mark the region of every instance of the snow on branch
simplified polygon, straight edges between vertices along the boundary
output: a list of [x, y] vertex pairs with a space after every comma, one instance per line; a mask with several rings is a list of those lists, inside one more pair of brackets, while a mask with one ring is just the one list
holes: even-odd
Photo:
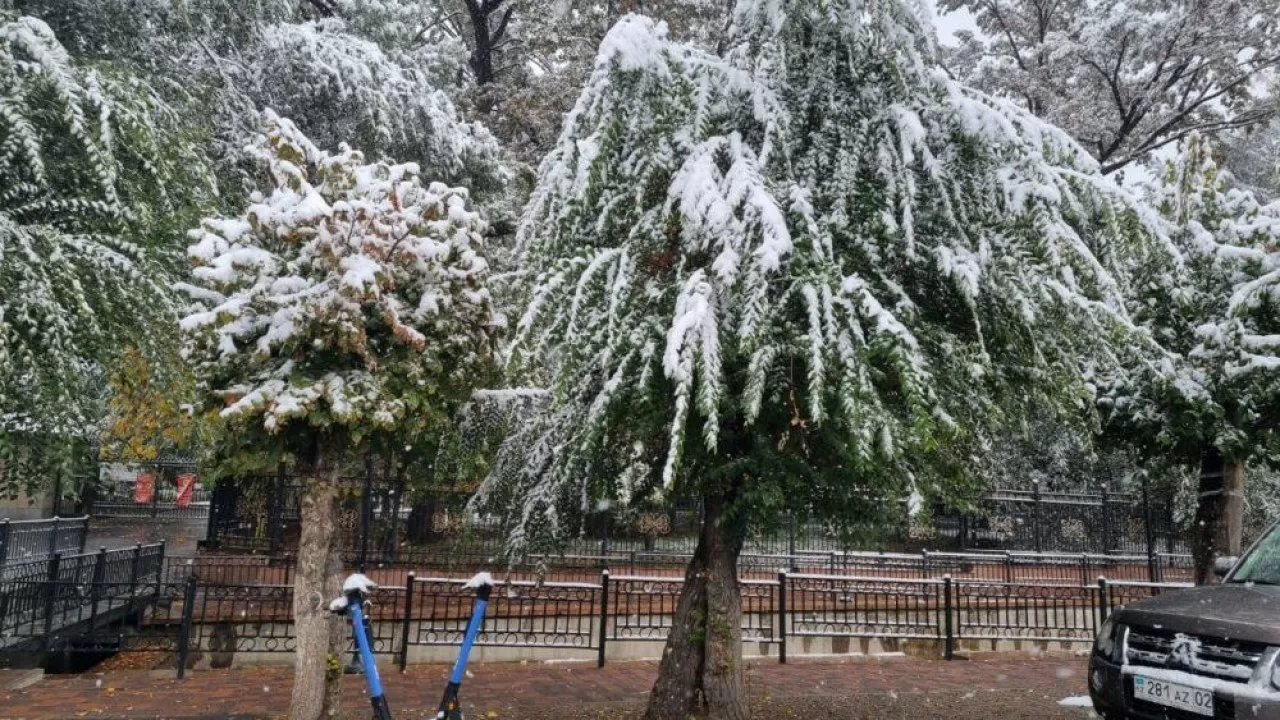
[[228, 421], [259, 425], [272, 434], [295, 422], [390, 429], [428, 405], [440, 382], [469, 382], [466, 377], [492, 363], [498, 325], [486, 283], [488, 266], [482, 253], [483, 220], [469, 208], [467, 190], [421, 182], [416, 164], [365, 163], [362, 154], [344, 147], [332, 155], [318, 149], [289, 121], [268, 112], [269, 127], [249, 151], [269, 170], [274, 186], [254, 196], [242, 216], [207, 219], [191, 234], [192, 282], [192, 311], [180, 322], [187, 339], [186, 352], [210, 392], [221, 399], [221, 416]]
[[[177, 114], [145, 80], [77, 63], [42, 19], [0, 12], [0, 270], [0, 409], [19, 409], [26, 422], [52, 436], [89, 433], [100, 418], [102, 368], [117, 359], [127, 344], [150, 352], [159, 344], [150, 326], [171, 321], [175, 309], [161, 248], [175, 239], [166, 224], [181, 207], [197, 207], [213, 194], [206, 163], [178, 128]], [[180, 201], [170, 187], [182, 187]], [[0, 426], [0, 434], [20, 431]]]
[[999, 394], [1009, 377], [1033, 377], [1065, 404], [1077, 403], [1084, 364], [1116, 362], [1110, 339], [1138, 333], [1123, 302], [1137, 265], [1178, 263], [1166, 223], [1100, 174], [1097, 162], [1066, 134], [1014, 106], [954, 83], [936, 65], [927, 15], [903, 0], [856, 3], [751, 0], [738, 3], [730, 52], [717, 57], [669, 40], [663, 26], [635, 16], [621, 21], [602, 45], [595, 69], [546, 160], [517, 234], [526, 302], [511, 349], [512, 371], [553, 392], [539, 410], [519, 417], [486, 482], [479, 501], [508, 514], [516, 547], [572, 531], [561, 520], [587, 513], [597, 500], [627, 502], [649, 491], [691, 483], [686, 458], [722, 458], [728, 432], [741, 449], [745, 427], [774, 429], [770, 449], [806, 464], [813, 434], [839, 428], [852, 463], [910, 470], [958, 428], [979, 435], [1001, 422], [1000, 409], [972, 400], [976, 392]]

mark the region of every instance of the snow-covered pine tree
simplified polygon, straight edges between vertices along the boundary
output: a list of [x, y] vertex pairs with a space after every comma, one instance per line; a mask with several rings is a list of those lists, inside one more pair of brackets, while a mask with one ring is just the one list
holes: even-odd
[[258, 108], [270, 107], [289, 117], [305, 118], [306, 130], [319, 143], [335, 144], [341, 141], [363, 149], [373, 157], [420, 158], [419, 164], [433, 176], [471, 183], [494, 180], [498, 147], [484, 126], [464, 121], [428, 70], [422, 58], [390, 55], [378, 45], [351, 32], [341, 19], [319, 21], [282, 23], [262, 27], [260, 42], [245, 49], [245, 63], [253, 70], [242, 75], [236, 91], [244, 93]]
[[179, 4], [164, 0], [24, 0], [22, 6], [66, 35], [74, 54], [126, 64], [161, 88], [206, 132], [206, 150], [219, 161], [227, 189], [238, 191], [242, 174], [232, 172], [243, 159], [242, 146], [261, 129], [260, 110], [270, 108], [294, 121], [320, 147], [332, 147], [343, 141], [373, 158], [417, 162], [426, 176], [471, 187], [497, 180], [501, 172], [497, 143], [482, 125], [465, 121], [444, 91], [455, 86], [461, 46], [422, 42], [416, 33], [430, 22], [428, 0], [325, 0], [313, 3], [290, 0], [188, 0]]
[[1223, 134], [1215, 138], [1222, 147], [1222, 164], [1229, 169], [1237, 186], [1251, 191], [1262, 197], [1271, 199], [1280, 198], [1280, 77], [1271, 84], [1271, 102], [1278, 108], [1276, 117], [1267, 124]]
[[504, 148], [534, 166], [555, 144], [564, 118], [591, 70], [600, 41], [616, 21], [629, 12], [642, 12], [667, 23], [673, 37], [691, 41], [709, 49], [724, 41], [733, 0], [624, 0], [604, 3], [563, 0], [525, 0], [519, 3], [469, 0], [429, 0], [439, 7], [430, 34], [433, 42], [461, 37], [475, 53], [473, 14], [456, 11], [469, 3], [485, 8], [494, 27], [509, 12], [505, 41], [499, 43], [490, 62], [495, 71], [491, 85], [472, 88], [473, 101], [484, 120], [504, 142]]
[[[88, 68], [74, 62], [44, 21], [0, 12], [0, 450], [9, 484], [26, 482], [29, 489], [50, 475], [48, 464], [67, 460], [57, 449], [92, 438], [105, 408], [98, 387], [106, 370], [130, 344], [152, 353], [161, 337], [152, 328], [172, 323], [175, 309], [169, 298], [164, 246], [181, 234], [175, 226], [194, 220], [213, 194], [205, 164], [194, 151], [177, 116], [147, 83], [104, 62]], [[45, 467], [23, 472], [23, 462]]]
[[1132, 315], [1169, 353], [1157, 362], [1138, 361], [1119, 375], [1099, 377], [1100, 402], [1109, 430], [1134, 447], [1144, 462], [1172, 462], [1201, 467], [1195, 551], [1198, 581], [1209, 579], [1214, 555], [1240, 554], [1245, 464], [1253, 460], [1274, 465], [1280, 458], [1280, 437], [1273, 418], [1280, 407], [1280, 260], [1274, 252], [1280, 243], [1280, 201], [1264, 205], [1250, 192], [1231, 187], [1214, 162], [1209, 141], [1195, 134], [1179, 144], [1179, 151], [1152, 190], [1153, 202], [1177, 230], [1172, 236], [1185, 260], [1186, 274], [1172, 277], [1156, 265], [1139, 270]]
[[685, 493], [701, 499], [704, 520], [649, 707], [648, 718], [684, 718], [710, 707], [715, 718], [747, 718], [742, 682], [736, 561], [746, 529], [787, 505], [840, 521], [918, 492], [932, 500], [958, 490], [996, 429], [1036, 407], [1049, 413], [1089, 406], [1083, 366], [1118, 362], [1114, 341], [1131, 335], [1124, 304], [1130, 268], [1146, 262], [1177, 262], [1156, 218], [1103, 178], [1096, 162], [1067, 136], [1007, 103], [961, 87], [937, 66], [932, 30], [918, 5], [900, 0], [741, 0], [726, 58], [668, 41], [663, 25], [635, 16], [620, 21], [603, 42], [593, 74], [541, 171], [517, 241], [529, 279], [527, 307], [516, 325], [509, 363], [518, 385], [544, 383], [553, 393], [540, 412], [528, 414], [503, 445], [476, 505], [507, 511], [515, 554], [546, 536], [565, 538], [596, 502], [628, 502], [657, 493]]
[[247, 449], [291, 456], [310, 476], [303, 494], [294, 608], [298, 647], [291, 718], [317, 719], [335, 702], [340, 674], [329, 672], [339, 629], [314, 598], [338, 595], [341, 566], [335, 523], [338, 470], [341, 463], [386, 437], [411, 437], [447, 421], [452, 403], [464, 401], [493, 364], [494, 343], [502, 321], [494, 312], [486, 285], [487, 264], [482, 254], [483, 221], [469, 209], [466, 190], [421, 182], [414, 164], [366, 163], [362, 155], [345, 147], [335, 154], [322, 153], [290, 122], [267, 111], [268, 131], [250, 150], [267, 170], [272, 183], [239, 216], [207, 218], [192, 234], [193, 281], [184, 287], [198, 306], [180, 323], [188, 341], [183, 352], [193, 366], [206, 406], [220, 409], [227, 453]]

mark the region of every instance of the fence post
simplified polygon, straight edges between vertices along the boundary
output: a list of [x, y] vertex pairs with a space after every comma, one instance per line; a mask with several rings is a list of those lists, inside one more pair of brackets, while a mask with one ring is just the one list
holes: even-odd
[[361, 497], [360, 516], [360, 525], [358, 547], [358, 555], [357, 566], [360, 573], [365, 572], [367, 562], [368, 540], [373, 511], [373, 488], [374, 462], [372, 453], [368, 451], [365, 455], [365, 474]]
[[599, 634], [597, 668], [603, 668], [606, 661], [607, 628], [608, 620], [608, 601], [610, 589], [610, 574], [608, 569], [602, 571], [601, 575], [600, 592], [601, 592], [599, 622]]
[[218, 545], [218, 522], [221, 512], [225, 491], [220, 489], [220, 484], [214, 484], [209, 493], [209, 510], [206, 519], [205, 547], [217, 549]]
[[1109, 614], [1108, 601], [1108, 585], [1105, 577], [1098, 577], [1098, 583], [1099, 601], [1098, 605], [1099, 609], [1099, 617], [1100, 623], [1105, 622]]
[[921, 550], [920, 575], [920, 579], [929, 579], [929, 574], [928, 549]]
[[943, 577], [944, 603], [945, 653], [945, 660], [953, 660], [953, 648], [954, 644], [953, 621], [952, 617], [953, 607], [952, 595], [953, 585], [951, 575], [946, 573]]
[[1041, 519], [1042, 509], [1041, 505], [1042, 501], [1039, 483], [1035, 482], [1033, 486], [1033, 518], [1034, 550], [1039, 554], [1042, 550], [1042, 542]]
[[83, 518], [80, 528], [78, 547], [78, 552], [83, 553], [86, 545], [89, 528], [89, 517], [87, 516]]
[[55, 518], [60, 516], [61, 506], [62, 484], [62, 470], [56, 470], [54, 474], [54, 485], [51, 495], [53, 503], [52, 506], [52, 511]]
[[396, 486], [393, 491], [394, 495], [391, 503], [392, 509], [392, 521], [390, 531], [390, 540], [387, 554], [388, 560], [392, 564], [396, 563], [399, 541], [399, 534], [403, 523], [400, 513], [405, 492], [406, 480], [404, 470], [398, 473]]
[[1009, 551], [1005, 551], [1004, 556], [1005, 556], [1003, 570], [1004, 568], [1004, 583], [1012, 583], [1013, 579], [1013, 560], [1012, 555]]
[[[9, 611], [10, 597], [13, 593], [0, 593], [0, 632], [4, 631], [6, 622], [9, 617]], [[18, 618], [14, 617], [14, 629], [16, 630], [19, 623]]]
[[268, 519], [269, 551], [273, 556], [279, 553], [283, 540], [283, 512], [285, 465], [280, 463], [274, 482], [275, 486], [268, 512]]
[[185, 590], [182, 620], [179, 639], [178, 652], [177, 679], [183, 679], [188, 658], [191, 632], [192, 628], [193, 614], [197, 588], [197, 580], [195, 575], [188, 577]]
[[1088, 555], [1087, 553], [1081, 553], [1081, 575], [1082, 587], [1087, 587], [1089, 584], [1090, 569]]
[[0, 568], [6, 564], [9, 541], [11, 530], [11, 521], [7, 518], [0, 522]]
[[787, 571], [779, 571], [778, 576], [778, 612], [779, 662], [783, 664], [787, 663], [787, 605], [786, 601]]
[[1112, 526], [1112, 517], [1113, 513], [1110, 512], [1109, 498], [1109, 494], [1106, 486], [1104, 485], [1101, 492], [1102, 526], [1102, 554], [1110, 553], [1113, 547], [1114, 543], [1113, 539], [1115, 535]]
[[97, 614], [101, 596], [101, 584], [105, 582], [105, 568], [107, 549], [101, 546], [96, 557], [91, 583], [90, 592], [91, 613], [90, 620], [90, 633], [95, 632], [97, 624]]
[[401, 672], [407, 671], [407, 662], [409, 641], [412, 618], [412, 599], [414, 591], [416, 578], [415, 572], [409, 571], [406, 578], [406, 595], [401, 633], [401, 651], [399, 661]]
[[163, 580], [166, 552], [166, 541], [162, 539], [159, 544], [159, 554], [154, 587], [154, 597], [159, 598], [161, 591], [161, 587]]
[[52, 557], [58, 552], [57, 545], [57, 539], [60, 521], [59, 517], [55, 515], [52, 519], [51, 529], [49, 535], [47, 557]]
[[150, 511], [150, 517], [155, 518], [158, 514], [158, 503], [164, 475], [163, 469], [157, 467], [152, 474], [152, 493]]
[[130, 581], [130, 585], [137, 585], [140, 578], [140, 567], [142, 552], [142, 543], [138, 541], [135, 545], [131, 568]]
[[141, 556], [142, 554], [142, 543], [135, 543], [134, 553], [131, 565], [130, 580], [130, 599], [135, 597], [139, 581]]
[[[789, 509], [787, 513], [788, 515], [788, 539], [787, 552], [790, 557], [794, 557], [796, 553], [795, 513]], [[790, 560], [789, 565], [794, 571], [794, 566]]]
[[46, 585], [44, 634], [46, 640], [52, 632], [57, 593], [58, 589], [59, 569], [61, 561], [61, 553], [56, 553], [48, 560], [48, 572]]
[[1145, 541], [1147, 554], [1148, 578], [1149, 582], [1159, 582], [1159, 572], [1155, 555], [1152, 521], [1149, 499], [1148, 482], [1144, 474], [1142, 485]]

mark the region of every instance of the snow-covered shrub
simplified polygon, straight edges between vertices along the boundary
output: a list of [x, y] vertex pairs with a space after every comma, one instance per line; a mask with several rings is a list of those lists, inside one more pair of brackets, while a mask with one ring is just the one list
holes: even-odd
[[186, 352], [209, 403], [222, 406], [221, 417], [237, 432], [260, 444], [280, 437], [283, 448], [297, 450], [301, 437], [325, 437], [324, 451], [337, 453], [380, 432], [405, 434], [446, 421], [451, 403], [469, 397], [470, 389], [492, 363], [495, 338], [502, 321], [493, 311], [486, 283], [488, 266], [482, 254], [483, 221], [469, 208], [467, 190], [422, 182], [414, 164], [366, 163], [361, 153], [344, 147], [334, 155], [318, 150], [291, 122], [268, 112], [268, 132], [249, 150], [266, 167], [272, 184], [238, 216], [208, 218], [192, 235], [193, 282], [183, 286], [198, 305], [181, 323], [187, 338]]

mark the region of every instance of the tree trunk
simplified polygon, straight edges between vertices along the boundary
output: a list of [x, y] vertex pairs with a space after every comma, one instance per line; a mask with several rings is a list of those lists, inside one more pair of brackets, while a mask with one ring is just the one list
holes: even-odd
[[[476, 86], [483, 87], [489, 85], [495, 80], [494, 54], [503, 42], [513, 10], [512, 6], [502, 7], [503, 0], [464, 0], [472, 28], [473, 38], [473, 49], [468, 61], [474, 75]], [[499, 15], [496, 27], [489, 24], [492, 15]]]
[[308, 483], [301, 499], [301, 536], [299, 540], [293, 602], [296, 639], [295, 675], [289, 716], [290, 720], [316, 720], [338, 717], [342, 671], [342, 622], [328, 610], [329, 602], [341, 594], [341, 562], [337, 524], [337, 467], [322, 466]]
[[726, 499], [708, 497], [705, 501], [705, 514], [696, 551], [687, 569], [684, 584], [644, 720], [684, 720], [690, 717], [705, 717], [714, 720], [749, 720], [749, 714], [743, 677], [741, 615], [741, 599], [737, 575], [737, 561], [742, 545], [742, 530], [725, 518]]
[[1196, 513], [1193, 551], [1194, 573], [1196, 584], [1215, 582], [1213, 567], [1216, 558], [1229, 556], [1238, 557], [1241, 552], [1241, 543], [1244, 496], [1245, 466], [1242, 461], [1225, 459], [1216, 448], [1208, 448], [1203, 452], [1199, 484], [1199, 493]]
[[1224, 463], [1225, 505], [1225, 514], [1218, 546], [1223, 549], [1224, 554], [1239, 557], [1243, 551], [1243, 519], [1245, 496], [1246, 466], [1244, 461], [1228, 460]]
[[433, 493], [417, 498], [411, 508], [406, 525], [406, 538], [409, 543], [415, 545], [424, 545], [435, 539], [435, 531], [433, 524], [436, 507], [436, 497]]

